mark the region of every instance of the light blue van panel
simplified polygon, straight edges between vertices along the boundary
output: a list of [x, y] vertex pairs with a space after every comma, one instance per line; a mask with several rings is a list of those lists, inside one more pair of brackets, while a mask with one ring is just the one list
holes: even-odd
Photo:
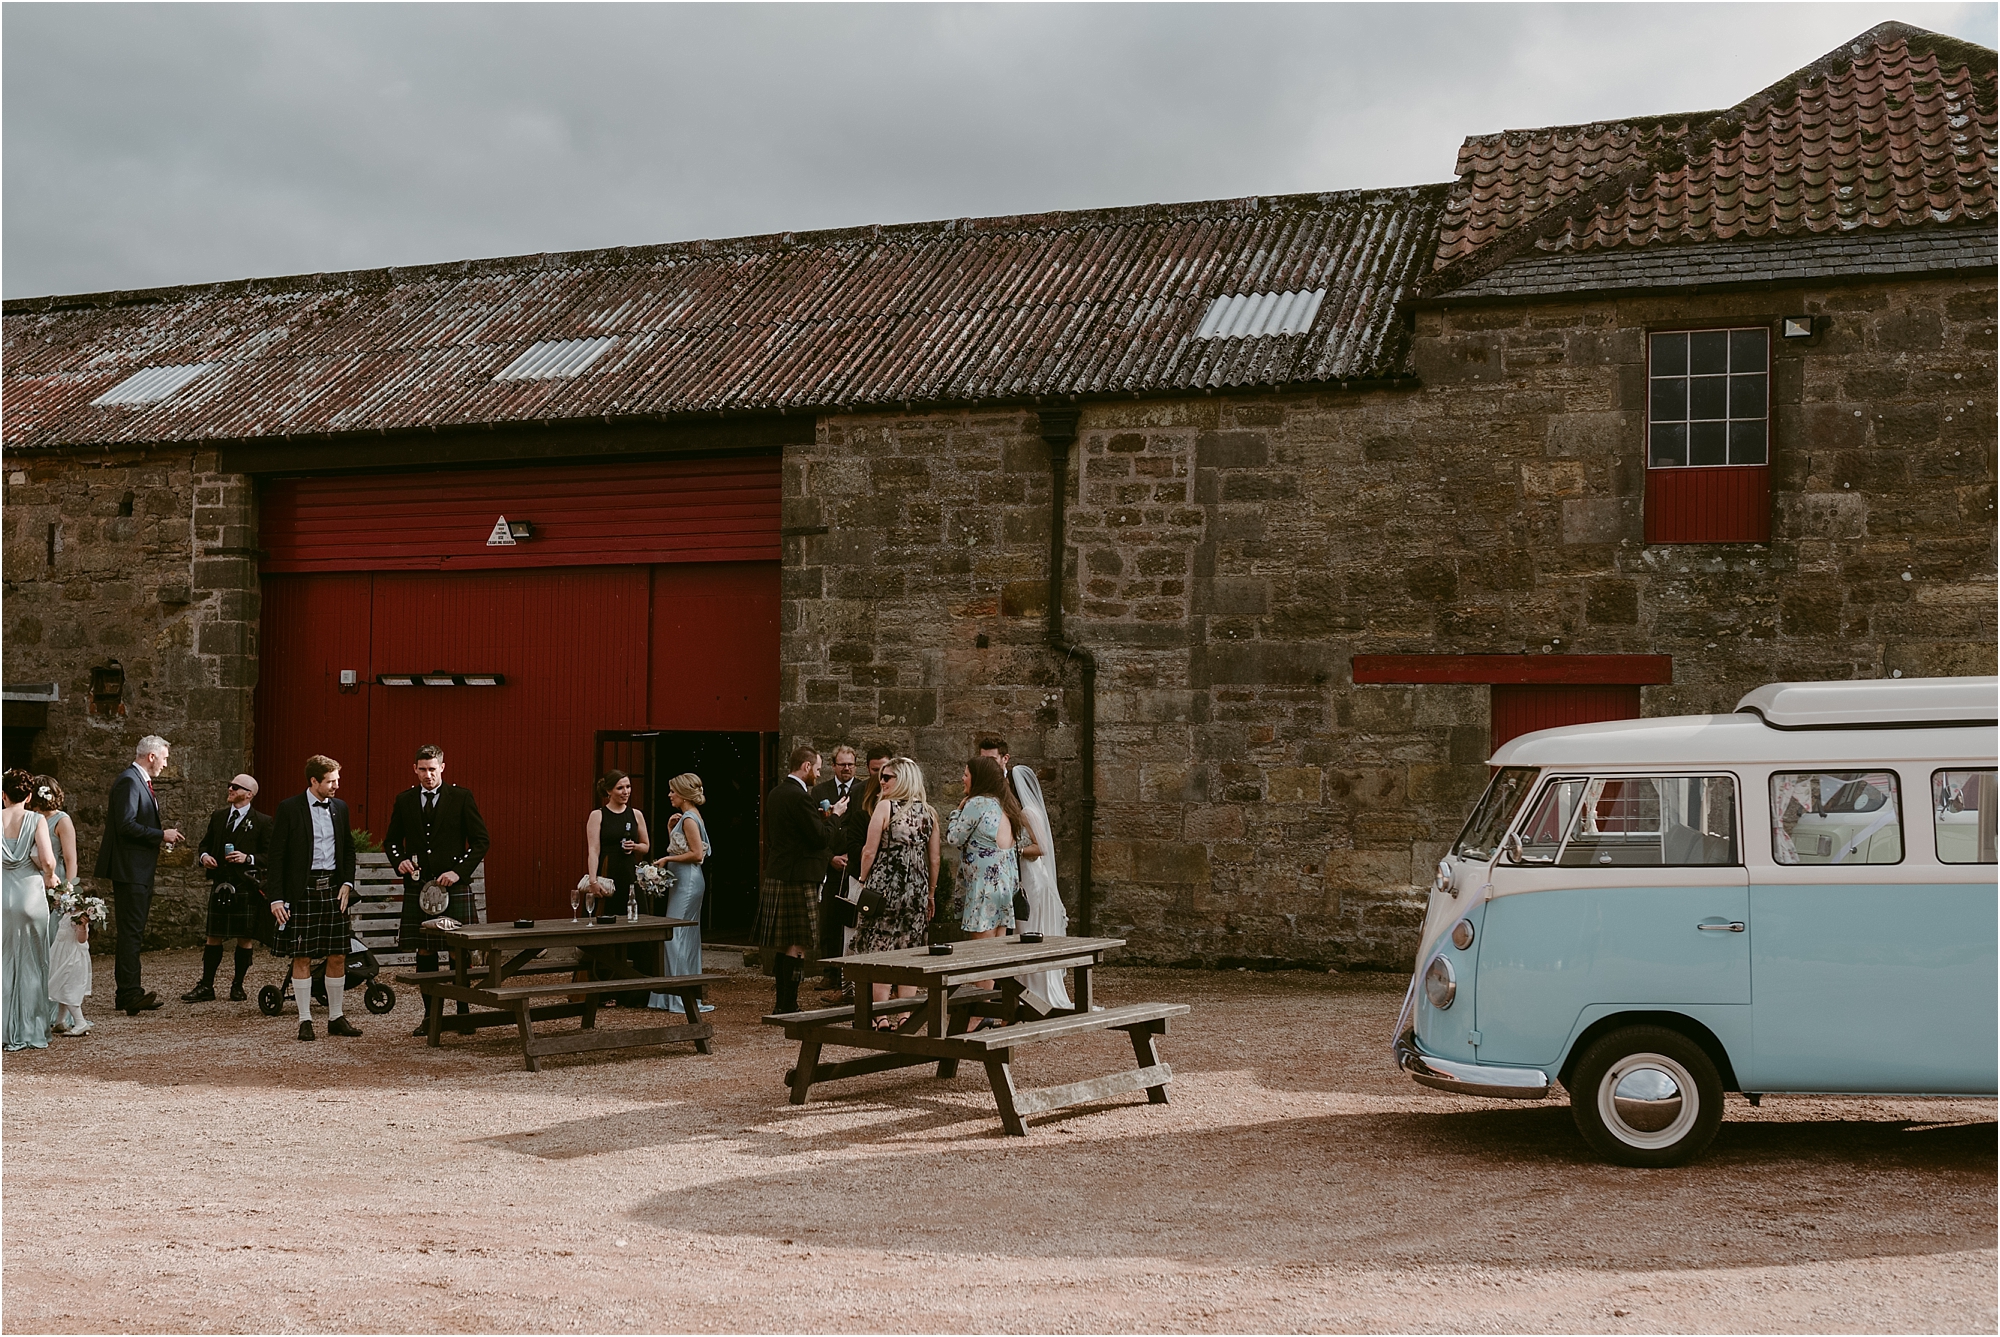
[[1753, 888], [1754, 1076], [1740, 1073], [1750, 1090], [1990, 1094], [1995, 1089], [2000, 1023], [1996, 1023], [1996, 890], [1989, 884], [1759, 885]]
[[[1459, 918], [1470, 919], [1476, 932], [1472, 947], [1461, 950], [1454, 945], [1447, 931], [1417, 965], [1417, 989], [1414, 1022], [1419, 1049], [1432, 1056], [1459, 1062], [1477, 1062], [1477, 1054], [1470, 1042], [1475, 1016], [1475, 995], [1478, 972], [1477, 961], [1483, 946], [1484, 903], [1473, 903]], [[1431, 1005], [1423, 989], [1422, 976], [1433, 958], [1440, 953], [1451, 962], [1459, 990], [1451, 1008], [1440, 1010]]]
[[[1753, 1008], [1746, 1005], [1678, 1005], [1670, 1010], [1700, 1023], [1708, 1029], [1721, 1044], [1739, 1081], [1748, 1072], [1753, 1050]], [[1605, 1017], [1627, 1009], [1618, 1005], [1599, 1005], [1583, 1009], [1563, 1050], [1565, 1060], [1578, 1035]], [[1746, 1089], [1758, 1089], [1746, 1083]]]
[[1583, 1009], [1600, 1004], [1669, 1008], [1697, 1004], [1748, 1004], [1751, 1000], [1750, 932], [1699, 931], [1696, 924], [1749, 921], [1747, 884], [1662, 887], [1586, 887], [1554, 889], [1499, 897], [1487, 904], [1475, 1002], [1482, 1043], [1477, 1052], [1479, 1062], [1544, 1066], [1555, 1064]]

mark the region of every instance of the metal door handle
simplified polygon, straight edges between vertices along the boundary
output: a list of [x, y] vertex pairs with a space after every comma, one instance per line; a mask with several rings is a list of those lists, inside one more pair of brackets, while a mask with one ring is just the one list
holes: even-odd
[[1732, 921], [1726, 924], [1720, 923], [1698, 923], [1696, 926], [1699, 931], [1724, 931], [1739, 933], [1746, 931], [1746, 924], [1741, 921]]

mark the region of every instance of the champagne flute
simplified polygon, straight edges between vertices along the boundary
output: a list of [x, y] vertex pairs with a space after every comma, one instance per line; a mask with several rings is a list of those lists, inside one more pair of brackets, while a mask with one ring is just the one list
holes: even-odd
[[572, 913], [572, 922], [578, 922], [578, 911], [582, 895], [580, 887], [574, 886], [570, 889], [569, 897]]
[[598, 899], [598, 893], [596, 881], [594, 879], [586, 889], [584, 895], [584, 903], [586, 916], [593, 919], [595, 918]]

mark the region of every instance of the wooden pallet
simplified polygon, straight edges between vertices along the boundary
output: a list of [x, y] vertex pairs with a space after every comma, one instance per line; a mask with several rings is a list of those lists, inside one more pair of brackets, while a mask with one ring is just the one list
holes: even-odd
[[[371, 949], [380, 965], [386, 968], [413, 968], [414, 953], [397, 949], [403, 901], [403, 882], [383, 853], [359, 853], [357, 859], [355, 899], [350, 902], [350, 917], [356, 936]], [[483, 863], [472, 872], [471, 883], [476, 922], [488, 922]]]

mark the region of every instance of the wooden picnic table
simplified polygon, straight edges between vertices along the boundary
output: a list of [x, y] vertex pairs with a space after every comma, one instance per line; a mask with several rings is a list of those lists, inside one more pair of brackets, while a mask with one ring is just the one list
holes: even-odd
[[[702, 1054], [709, 1053], [713, 1026], [701, 1018], [699, 1008], [705, 985], [721, 977], [704, 973], [686, 976], [648, 975], [633, 969], [624, 950], [632, 943], [654, 943], [662, 950], [673, 930], [696, 922], [672, 917], [644, 915], [609, 923], [548, 918], [526, 928], [509, 923], [468, 924], [440, 934], [453, 950], [454, 969], [405, 974], [397, 978], [420, 988], [426, 1001], [427, 1045], [438, 1047], [444, 1030], [467, 1034], [486, 1026], [512, 1024], [518, 1027], [526, 1069], [538, 1072], [540, 1055], [689, 1042]], [[602, 994], [668, 992], [683, 1000], [683, 1024], [598, 1030], [595, 1024]], [[546, 977], [576, 971], [577, 961], [553, 962], [538, 959], [550, 949], [572, 949], [591, 971], [592, 980]], [[581, 1030], [536, 1035], [533, 1023], [574, 1016], [581, 1018]], [[449, 999], [481, 1009], [447, 1017], [443, 1006]], [[537, 1005], [538, 997], [562, 1000]], [[482, 963], [475, 979], [474, 954]], [[524, 983], [522, 976], [545, 977]]]
[[[841, 957], [833, 962], [855, 989], [854, 1005], [766, 1016], [764, 1023], [781, 1026], [800, 1046], [796, 1066], [785, 1074], [792, 1104], [804, 1104], [813, 1084], [895, 1068], [936, 1063], [939, 1078], [953, 1076], [961, 1059], [984, 1065], [1006, 1133], [1023, 1137], [1026, 1116], [1144, 1088], [1151, 1103], [1165, 1103], [1172, 1070], [1154, 1051], [1153, 1037], [1167, 1032], [1169, 1017], [1188, 1013], [1187, 1004], [1157, 1003], [1093, 1009], [1092, 971], [1123, 939], [1054, 937], [1030, 944], [1011, 936], [957, 942], [950, 955], [932, 955], [927, 947]], [[1109, 1029], [1125, 1030], [1131, 1042], [1137, 1067], [1074, 1083], [1030, 1091], [1016, 1090], [1011, 1067], [1012, 1050], [1026, 1044]], [[1060, 1010], [1025, 983], [1027, 977], [1058, 970], [1070, 971], [1073, 1008]], [[872, 1001], [872, 983], [913, 986], [926, 992], [920, 997]], [[878, 1051], [867, 1057], [822, 1063], [819, 1054], [826, 1045]], [[1001, 1022], [969, 1033], [966, 1028], [976, 1016]], [[895, 1018], [893, 1031], [875, 1027], [877, 1017]], [[989, 979], [997, 988], [976, 987]]]

